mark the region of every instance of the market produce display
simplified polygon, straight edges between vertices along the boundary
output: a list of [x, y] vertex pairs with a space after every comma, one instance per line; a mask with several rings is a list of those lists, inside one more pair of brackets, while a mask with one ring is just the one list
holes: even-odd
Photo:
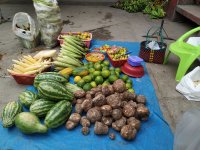
[[85, 55], [88, 50], [85, 46], [85, 45], [81, 40], [80, 38], [73, 36], [68, 35], [63, 37], [64, 38], [64, 42], [61, 46], [61, 50], [58, 56], [54, 62], [55, 68], [57, 70], [62, 70], [69, 67], [72, 68], [79, 67], [83, 65], [82, 61], [80, 59]]
[[[7, 128], [15, 125], [23, 134], [43, 133], [47, 133], [49, 128], [56, 128], [64, 124], [65, 124], [67, 130], [72, 130], [80, 124], [82, 125], [81, 133], [86, 136], [91, 132], [90, 126], [94, 123], [94, 133], [97, 135], [108, 135], [111, 140], [114, 140], [116, 136], [113, 132], [109, 133], [109, 128], [112, 128], [120, 133], [121, 136], [126, 140], [133, 140], [140, 128], [142, 122], [148, 119], [150, 113], [147, 107], [145, 106], [146, 100], [145, 96], [135, 94], [132, 81], [127, 75], [122, 74], [120, 68], [115, 68], [111, 66], [109, 60], [104, 60], [105, 56], [102, 52], [106, 52], [112, 61], [126, 61], [129, 55], [128, 51], [125, 47], [117, 46], [103, 45], [98, 50], [101, 52], [93, 52], [88, 53], [88, 49], [83, 41], [91, 38], [91, 33], [78, 33], [75, 35], [72, 33], [60, 36], [63, 41], [60, 52], [55, 59], [51, 58], [56, 55], [56, 50], [40, 52], [33, 57], [29, 55], [23, 57], [19, 60], [13, 60], [16, 64], [13, 65], [13, 70], [8, 70], [10, 73], [15, 72], [33, 75], [35, 75], [33, 86], [36, 88], [36, 92], [32, 92], [27, 90], [19, 94], [19, 102], [12, 102], [7, 104], [2, 112], [3, 126]], [[48, 67], [53, 67], [56, 72], [41, 72]], [[30, 112], [22, 112], [23, 108], [28, 109]], [[84, 57], [86, 58], [87, 62], [81, 62]], [[74, 81], [74, 84], [68, 82], [69, 79]], [[44, 123], [40, 123], [40, 119], [44, 119]], [[72, 112], [74, 104], [74, 111]]]
[[105, 58], [104, 54], [97, 52], [90, 52], [92, 53], [88, 53], [86, 56], [86, 60], [90, 62], [96, 62], [104, 60]]
[[88, 32], [74, 32], [76, 33], [72, 32], [70, 32], [66, 33], [66, 34], [61, 36], [62, 40], [66, 35], [69, 35], [77, 37], [84, 41], [85, 40], [91, 40], [91, 38], [92, 38], [90, 33]]
[[29, 75], [36, 74], [40, 73], [51, 66], [51, 60], [49, 59], [41, 59], [43, 58], [37, 59], [29, 55], [23, 55], [21, 59], [17, 60], [12, 60], [15, 64], [12, 65], [14, 66], [10, 69], [7, 69], [8, 72], [12, 74], [22, 74]]
[[[105, 135], [109, 133], [109, 128], [111, 127], [115, 130], [119, 132], [124, 139], [129, 140], [134, 139], [141, 126], [141, 121], [147, 120], [150, 113], [148, 109], [145, 105], [146, 104], [146, 100], [145, 96], [141, 95], [137, 95], [134, 93], [127, 90], [125, 82], [121, 79], [117, 79], [112, 85], [99, 85], [86, 92], [82, 90], [79, 90], [74, 93], [75, 97], [73, 101], [75, 108], [75, 112], [70, 115], [69, 119], [66, 123], [66, 129], [71, 130], [75, 128], [80, 123], [82, 126], [82, 131], [81, 131], [83, 135], [87, 135], [91, 132], [89, 128], [91, 124], [94, 124], [94, 133], [98, 135]], [[116, 136], [112, 133], [110, 133], [109, 135], [112, 140]]]
[[107, 53], [111, 59], [115, 61], [120, 60], [127, 60], [129, 55], [128, 53], [127, 55], [127, 49], [123, 47], [116, 46], [112, 46], [110, 50], [108, 51], [107, 52]]
[[[17, 128], [21, 131], [26, 134], [39, 133], [46, 133], [49, 128], [55, 128], [65, 123], [72, 110], [72, 105], [71, 103], [74, 97], [73, 93], [78, 90], [83, 90], [78, 87], [69, 83], [67, 78], [55, 72], [48, 72], [42, 73], [37, 75], [34, 82], [38, 91], [38, 94], [27, 90], [19, 94], [19, 103], [15, 101], [14, 102], [10, 102], [4, 106], [2, 113], [2, 118], [3, 126], [6, 128], [13, 126], [15, 124]], [[22, 106], [28, 108], [30, 112], [22, 112]], [[43, 118], [45, 125], [41, 124], [38, 117]]]
[[134, 92], [134, 91], [132, 88], [133, 83], [132, 82], [127, 75], [120, 75], [121, 71], [120, 68], [118, 68], [108, 67], [110, 66], [110, 62], [107, 60], [103, 61], [101, 61], [94, 63], [92, 62], [84, 63], [84, 67], [81, 68], [77, 70], [74, 70], [72, 74], [74, 77], [74, 82], [81, 88], [83, 88], [83, 90], [88, 91], [92, 88], [93, 88], [99, 85], [107, 85], [111, 84], [115, 81], [120, 78], [126, 83], [126, 87], [129, 91]]
[[111, 46], [106, 44], [100, 47], [96, 47], [92, 50], [103, 52], [106, 52], [110, 50], [111, 48]]

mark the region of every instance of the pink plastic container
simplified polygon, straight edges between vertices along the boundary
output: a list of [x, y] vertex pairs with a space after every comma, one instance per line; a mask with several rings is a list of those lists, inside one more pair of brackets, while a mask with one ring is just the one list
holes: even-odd
[[[64, 32], [62, 33], [57, 37], [59, 38], [57, 38], [60, 43], [60, 45], [62, 45], [64, 41], [63, 40], [61, 37], [61, 35], [67, 35], [70, 33], [68, 32]], [[91, 40], [83, 40], [83, 41], [86, 45], [87, 48], [90, 48], [90, 46], [92, 38], [92, 33], [89, 33], [91, 38], [89, 39]], [[78, 32], [69, 32], [72, 33], [74, 35], [78, 34], [76, 33]]]

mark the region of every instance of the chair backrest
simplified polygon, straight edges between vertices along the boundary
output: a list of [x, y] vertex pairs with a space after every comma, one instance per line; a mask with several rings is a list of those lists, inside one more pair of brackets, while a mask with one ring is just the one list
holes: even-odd
[[199, 51], [200, 54], [200, 46], [194, 46], [185, 42], [185, 40], [193, 34], [199, 31], [200, 31], [200, 26], [198, 27], [193, 29], [187, 32], [180, 37], [177, 41], [181, 46], [187, 48], [191, 50]]

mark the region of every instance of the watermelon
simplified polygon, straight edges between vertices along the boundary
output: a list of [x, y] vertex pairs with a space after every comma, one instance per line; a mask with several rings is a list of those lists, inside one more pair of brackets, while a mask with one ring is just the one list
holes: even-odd
[[57, 102], [47, 100], [45, 99], [39, 99], [35, 101], [31, 104], [30, 108], [30, 112], [34, 113], [36, 116], [40, 117], [44, 117], [47, 113], [56, 103]]
[[30, 106], [33, 102], [34, 101], [37, 99], [37, 94], [31, 91], [25, 90], [27, 91], [22, 92], [19, 96], [19, 99], [22, 104], [23, 105], [29, 108]]
[[5, 128], [12, 127], [14, 124], [15, 119], [16, 115], [22, 111], [22, 107], [21, 106], [18, 102], [14, 101], [10, 102], [5, 105], [1, 114], [2, 122], [3, 127]]
[[47, 114], [44, 121], [45, 125], [49, 128], [56, 128], [65, 123], [70, 114], [72, 110], [72, 104], [69, 102], [65, 100], [59, 102], [54, 106], [53, 106]]
[[68, 80], [68, 76], [64, 77], [64, 76], [56, 72], [47, 72], [39, 74], [35, 77], [34, 82], [34, 86], [37, 87], [38, 87], [39, 83], [42, 81], [54, 81], [65, 84]]
[[38, 92], [39, 96], [45, 99], [56, 101], [65, 100], [72, 101], [74, 97], [73, 93], [69, 92], [65, 86], [60, 83], [56, 82], [42, 81], [38, 86]]

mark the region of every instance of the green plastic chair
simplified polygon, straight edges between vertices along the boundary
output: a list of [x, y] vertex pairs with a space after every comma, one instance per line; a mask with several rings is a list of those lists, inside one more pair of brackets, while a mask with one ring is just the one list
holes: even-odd
[[196, 32], [200, 31], [200, 26], [189, 31], [183, 35], [175, 42], [170, 44], [169, 49], [169, 51], [164, 61], [164, 64], [166, 64], [168, 60], [169, 56], [171, 52], [178, 56], [180, 59], [179, 65], [178, 68], [176, 75], [176, 81], [180, 81], [183, 76], [184, 76], [188, 69], [191, 65], [200, 55], [200, 46], [193, 46], [189, 44], [184, 41], [185, 40], [189, 37]]

